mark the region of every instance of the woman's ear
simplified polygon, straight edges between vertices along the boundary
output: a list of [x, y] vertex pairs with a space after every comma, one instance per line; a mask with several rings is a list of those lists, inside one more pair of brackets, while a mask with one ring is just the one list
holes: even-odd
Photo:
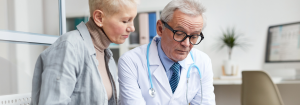
[[160, 20], [158, 20], [156, 25], [156, 29], [157, 33], [160, 37], [162, 36], [163, 26], [162, 21]]
[[103, 21], [104, 15], [103, 11], [99, 10], [95, 10], [93, 13], [93, 17], [94, 21], [98, 27], [103, 27]]

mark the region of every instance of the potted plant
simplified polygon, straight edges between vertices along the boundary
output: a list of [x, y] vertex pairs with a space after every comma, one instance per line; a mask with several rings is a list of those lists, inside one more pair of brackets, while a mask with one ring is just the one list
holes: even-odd
[[236, 75], [237, 73], [238, 66], [237, 66], [235, 62], [231, 60], [231, 57], [233, 48], [240, 47], [244, 47], [244, 45], [247, 45], [241, 42], [241, 38], [242, 34], [240, 34], [236, 33], [236, 32], [235, 28], [228, 28], [226, 29], [228, 30], [222, 31], [222, 36], [218, 39], [220, 39], [221, 44], [219, 44], [219, 48], [222, 49], [225, 47], [229, 48], [228, 49], [228, 60], [224, 60], [224, 64], [222, 68], [223, 70], [223, 76], [225, 71], [225, 75], [230, 76]]

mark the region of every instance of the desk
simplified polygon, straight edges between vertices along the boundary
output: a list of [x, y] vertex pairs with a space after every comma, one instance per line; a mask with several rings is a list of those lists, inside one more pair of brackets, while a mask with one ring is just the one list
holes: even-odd
[[[224, 79], [214, 78], [213, 84], [216, 85], [240, 85], [242, 84], [242, 80], [240, 79]], [[300, 84], [300, 80], [282, 80], [279, 78], [272, 78], [273, 83], [276, 84]]]
[[[215, 89], [216, 103], [218, 105], [241, 105], [241, 88], [242, 80], [240, 79], [224, 79], [214, 78], [213, 84]], [[281, 94], [283, 101], [285, 105], [299, 105], [300, 101], [298, 97], [300, 97], [300, 80], [286, 80], [282, 81], [281, 79], [276, 78], [272, 78], [273, 81], [277, 86]]]
[[242, 80], [240, 79], [222, 79], [214, 78], [213, 85], [241, 85], [242, 84]]

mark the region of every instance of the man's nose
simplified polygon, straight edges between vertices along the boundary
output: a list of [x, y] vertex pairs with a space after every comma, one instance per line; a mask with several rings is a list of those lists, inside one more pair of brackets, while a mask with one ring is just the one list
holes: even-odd
[[188, 36], [184, 41], [181, 42], [181, 46], [182, 45], [185, 47], [189, 47], [190, 45], [190, 40]]

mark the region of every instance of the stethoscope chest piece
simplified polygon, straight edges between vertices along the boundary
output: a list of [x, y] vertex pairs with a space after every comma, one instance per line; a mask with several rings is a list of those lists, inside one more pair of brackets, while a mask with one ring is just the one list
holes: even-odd
[[[146, 54], [147, 62], [147, 66], [149, 79], [151, 87], [150, 87], [149, 91], [149, 95], [153, 98], [155, 97], [155, 90], [153, 88], [151, 75], [150, 70], [149, 64], [150, 66], [149, 61], [149, 49], [151, 44], [151, 40], [147, 47], [147, 56]], [[200, 105], [202, 104], [203, 96], [202, 87], [202, 83], [201, 78], [202, 80], [201, 73], [199, 67], [194, 64], [192, 64], [189, 68], [187, 74], [187, 79], [190, 78], [190, 71], [192, 67], [196, 67], [200, 76], [201, 93], [201, 100]], [[187, 95], [188, 91], [188, 84], [187, 85], [186, 95], [187, 105], [188, 103], [188, 93]], [[194, 58], [192, 53], [190, 52], [191, 57], [194, 62]], [[188, 83], [188, 81], [186, 82]]]
[[149, 94], [153, 99], [155, 96], [155, 90], [152, 88], [150, 88], [149, 90]]

